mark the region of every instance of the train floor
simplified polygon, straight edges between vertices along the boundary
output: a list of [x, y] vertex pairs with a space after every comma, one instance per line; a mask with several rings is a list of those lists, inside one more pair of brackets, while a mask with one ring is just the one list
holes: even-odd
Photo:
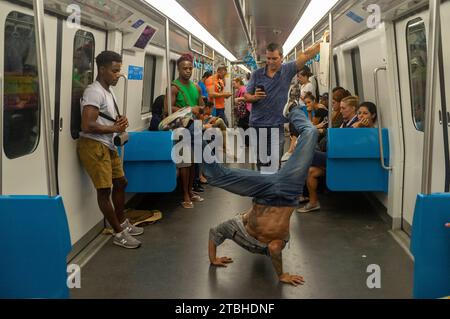
[[[305, 285], [295, 287], [279, 283], [268, 257], [249, 253], [229, 240], [218, 248], [218, 255], [232, 257], [234, 262], [226, 268], [217, 268], [210, 266], [207, 249], [209, 229], [250, 207], [251, 199], [238, 196], [210, 186], [206, 186], [205, 202], [196, 204], [195, 209], [183, 209], [180, 204], [181, 195], [176, 193], [140, 196], [137, 209], [157, 209], [162, 211], [163, 219], [157, 223], [145, 227], [145, 234], [139, 237], [143, 244], [139, 249], [129, 250], [113, 245], [111, 238], [91, 259], [81, 270], [81, 289], [71, 289], [71, 298], [101, 298], [224, 299], [270, 299], [287, 298], [292, 299], [315, 298], [412, 298], [413, 262], [389, 232], [389, 227], [371, 207], [363, 195], [356, 193], [330, 193], [320, 197], [322, 210], [305, 214], [294, 213], [291, 219], [291, 241], [283, 252], [284, 271], [304, 276]], [[369, 288], [367, 282], [373, 282], [374, 274], [369, 265], [379, 265], [380, 288]]]

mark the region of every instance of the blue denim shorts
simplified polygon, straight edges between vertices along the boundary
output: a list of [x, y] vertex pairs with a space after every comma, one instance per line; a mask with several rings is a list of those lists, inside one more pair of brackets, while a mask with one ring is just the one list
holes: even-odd
[[220, 245], [227, 239], [233, 240], [237, 244], [249, 252], [263, 255], [270, 256], [268, 248], [268, 245], [261, 242], [250, 236], [246, 230], [242, 219], [244, 215], [240, 214], [214, 228], [211, 228], [209, 238], [214, 242], [216, 246]]

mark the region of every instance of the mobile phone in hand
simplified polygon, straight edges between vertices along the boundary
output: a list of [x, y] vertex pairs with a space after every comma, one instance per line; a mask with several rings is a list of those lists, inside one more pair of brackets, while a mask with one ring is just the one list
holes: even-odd
[[258, 89], [263, 92], [265, 92], [265, 88], [264, 85], [258, 85], [257, 84], [256, 89]]

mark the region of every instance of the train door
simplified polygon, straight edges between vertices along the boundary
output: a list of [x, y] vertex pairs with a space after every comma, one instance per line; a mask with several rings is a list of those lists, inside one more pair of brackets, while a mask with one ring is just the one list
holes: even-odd
[[[402, 229], [410, 235], [417, 194], [421, 192], [423, 153], [426, 80], [427, 68], [427, 48], [429, 32], [429, 12], [423, 12], [396, 23], [396, 33], [399, 73], [401, 98], [402, 102], [402, 114], [405, 149], [402, 216]], [[444, 192], [445, 177], [444, 140], [442, 132], [442, 123], [440, 119], [440, 91], [438, 85], [433, 93], [437, 95], [436, 119], [434, 137], [432, 187], [433, 192]], [[450, 22], [443, 17], [442, 22], [442, 29], [444, 33]], [[444, 52], [446, 43], [444, 41]]]
[[100, 222], [104, 219], [97, 205], [96, 191], [80, 163], [77, 154], [76, 146], [77, 142], [72, 136], [73, 134], [71, 126], [72, 117], [76, 115], [72, 111], [79, 112], [79, 102], [85, 88], [95, 80], [97, 72], [95, 58], [98, 54], [106, 49], [106, 32], [101, 31], [84, 26], [74, 28], [62, 21], [61, 30], [62, 34], [61, 41], [61, 77], [59, 118], [60, 126], [58, 139], [57, 164], [59, 190], [64, 199], [70, 230], [72, 243], [76, 243]]
[[[3, 127], [3, 149], [1, 153], [3, 165], [2, 170], [3, 194], [31, 195], [48, 194], [47, 185], [43, 128], [43, 108], [39, 101], [39, 83], [37, 67], [37, 55], [35, 37], [33, 11], [28, 8], [2, 1], [0, 7], [0, 72], [4, 94], [3, 101]], [[57, 21], [56, 17], [46, 16], [44, 20], [46, 45], [46, 54], [48, 61], [48, 70], [51, 107], [54, 107], [55, 87], [55, 66], [54, 62], [56, 53], [56, 37], [55, 33]]]

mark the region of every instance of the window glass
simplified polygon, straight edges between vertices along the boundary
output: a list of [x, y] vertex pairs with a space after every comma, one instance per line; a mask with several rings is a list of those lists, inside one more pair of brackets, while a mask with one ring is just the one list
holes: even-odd
[[78, 30], [74, 38], [73, 66], [72, 79], [71, 123], [71, 132], [73, 138], [78, 138], [79, 123], [81, 123], [80, 100], [86, 87], [93, 82], [94, 72], [94, 66], [95, 42], [93, 34], [89, 32], [81, 30]]
[[151, 110], [151, 106], [153, 102], [154, 96], [154, 91], [156, 71], [156, 56], [150, 55], [146, 55], [145, 58], [144, 70], [143, 93], [143, 98], [142, 103], [141, 114], [149, 113]]
[[171, 76], [171, 81], [175, 80], [177, 77], [177, 67], [176, 62], [175, 60], [171, 60], [170, 64]]
[[335, 55], [333, 56], [334, 64], [335, 78], [336, 82], [336, 86], [338, 86], [339, 88], [340, 84], [339, 71], [338, 59], [337, 55]]
[[33, 17], [28, 15], [17, 12], [11, 12], [7, 17], [5, 22], [4, 49], [4, 120], [3, 127], [4, 151], [7, 157], [11, 159], [20, 157], [32, 153], [38, 145], [40, 133], [40, 120], [39, 86], [36, 49]]
[[360, 52], [359, 48], [356, 48], [351, 51], [351, 55], [353, 72], [354, 87], [355, 91], [355, 95], [359, 97], [361, 101], [364, 101], [363, 83], [362, 70]]
[[422, 19], [418, 18], [409, 22], [407, 26], [407, 38], [409, 73], [411, 98], [412, 116], [414, 124], [417, 130], [424, 131], [424, 124], [426, 84], [427, 62], [427, 49], [425, 25]]

